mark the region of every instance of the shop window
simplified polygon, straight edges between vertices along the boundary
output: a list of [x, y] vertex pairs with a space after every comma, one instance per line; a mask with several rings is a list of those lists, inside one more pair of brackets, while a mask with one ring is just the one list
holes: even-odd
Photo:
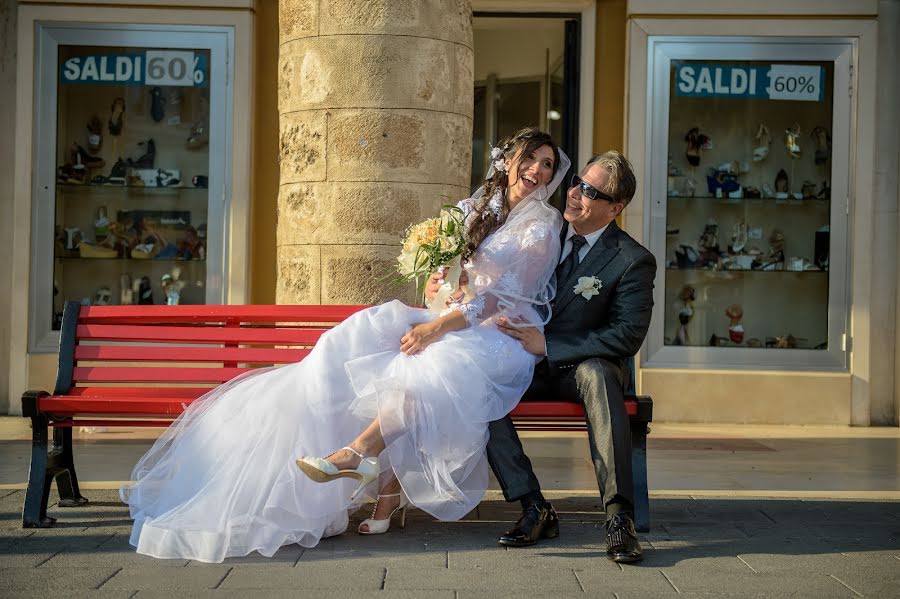
[[651, 241], [662, 273], [653, 328], [648, 342], [651, 365], [758, 367], [824, 369], [845, 366], [847, 214], [849, 210], [847, 157], [849, 150], [848, 54], [846, 46], [735, 42], [722, 42], [715, 49], [703, 39], [695, 43], [657, 40], [653, 73], [653, 163], [650, 186]]

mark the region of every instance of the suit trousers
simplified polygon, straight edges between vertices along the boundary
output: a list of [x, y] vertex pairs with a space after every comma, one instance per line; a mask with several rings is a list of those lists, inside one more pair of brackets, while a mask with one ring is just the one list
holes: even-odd
[[[605, 506], [615, 505], [614, 511], [633, 512], [633, 488], [630, 423], [624, 400], [625, 370], [622, 364], [599, 358], [592, 358], [558, 374], [550, 372], [546, 360], [537, 365], [532, 383], [521, 400], [558, 401], [573, 401], [582, 403], [585, 409], [590, 450], [601, 496]], [[507, 501], [513, 501], [541, 489], [529, 459], [525, 454], [511, 416], [490, 423], [490, 438], [487, 447], [488, 459]]]

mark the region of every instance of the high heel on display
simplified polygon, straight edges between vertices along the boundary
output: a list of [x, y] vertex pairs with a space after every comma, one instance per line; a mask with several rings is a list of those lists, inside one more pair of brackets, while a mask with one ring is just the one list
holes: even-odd
[[390, 514], [386, 519], [374, 519], [378, 504], [376, 501], [371, 517], [361, 522], [358, 528], [358, 533], [364, 535], [369, 535], [384, 534], [389, 530], [391, 521], [395, 513], [400, 512], [400, 527], [402, 530], [405, 526], [406, 511], [410, 501], [402, 491], [400, 493], [390, 494], [378, 494], [378, 502], [383, 498], [394, 497], [400, 497], [400, 503]]
[[296, 464], [305, 475], [316, 482], [327, 482], [341, 478], [353, 478], [359, 481], [358, 485], [350, 497], [352, 501], [367, 485], [376, 480], [379, 471], [377, 458], [371, 457], [365, 457], [357, 451], [349, 447], [342, 447], [358, 456], [361, 460], [358, 466], [354, 469], [338, 469], [335, 465], [323, 458], [305, 456], [296, 460]]

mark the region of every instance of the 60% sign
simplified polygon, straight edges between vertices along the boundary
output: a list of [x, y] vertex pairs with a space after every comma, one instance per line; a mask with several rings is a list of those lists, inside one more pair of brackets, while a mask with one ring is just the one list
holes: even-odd
[[822, 92], [822, 68], [818, 66], [794, 65], [779, 65], [773, 64], [770, 69], [768, 95], [770, 99], [789, 100], [809, 100], [816, 101], [820, 99]]
[[191, 51], [151, 51], [147, 50], [145, 59], [146, 63], [144, 81], [146, 85], [185, 86], [194, 86], [203, 85], [206, 80], [206, 73], [200, 61], [200, 57]]

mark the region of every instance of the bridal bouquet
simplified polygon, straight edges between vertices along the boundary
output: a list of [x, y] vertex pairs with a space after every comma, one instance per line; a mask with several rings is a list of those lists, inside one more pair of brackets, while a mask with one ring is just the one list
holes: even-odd
[[397, 272], [400, 278], [399, 282], [416, 281], [417, 298], [424, 298], [424, 289], [430, 275], [436, 271], [440, 266], [449, 265], [458, 267], [459, 259], [464, 249], [465, 218], [462, 210], [454, 206], [444, 206], [438, 216], [410, 226], [406, 231], [401, 252], [397, 259]]

